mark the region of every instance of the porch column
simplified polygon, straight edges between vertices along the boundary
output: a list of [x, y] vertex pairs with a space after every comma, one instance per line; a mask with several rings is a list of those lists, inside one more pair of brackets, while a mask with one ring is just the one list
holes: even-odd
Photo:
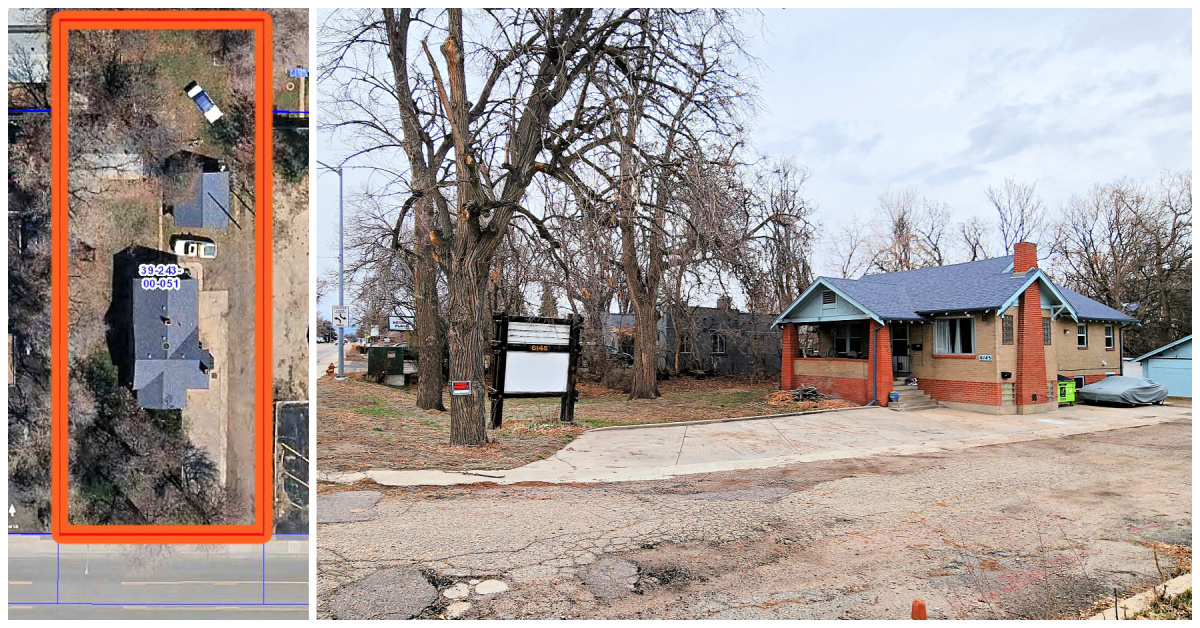
[[871, 343], [871, 358], [875, 384], [875, 400], [879, 406], [887, 407], [888, 396], [893, 390], [892, 356], [890, 331], [886, 325], [881, 325], [873, 321], [870, 325], [868, 342]]
[[1039, 284], [1035, 282], [1019, 296], [1017, 344], [1017, 362], [1014, 385], [1015, 401], [1020, 414], [1039, 411], [1051, 401], [1048, 392], [1048, 386]]
[[797, 355], [798, 341], [798, 325], [793, 323], [784, 323], [782, 326], [782, 354], [781, 377], [781, 390], [791, 390], [794, 385], [794, 361]]

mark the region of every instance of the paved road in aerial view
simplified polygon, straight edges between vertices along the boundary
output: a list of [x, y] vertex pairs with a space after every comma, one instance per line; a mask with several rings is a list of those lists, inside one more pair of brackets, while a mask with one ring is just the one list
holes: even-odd
[[9, 606], [11, 618], [48, 618], [95, 617], [98, 611], [110, 618], [215, 618], [234, 617], [257, 618], [307, 618], [308, 584], [307, 536], [300, 535], [262, 545], [226, 546], [174, 546], [57, 545], [49, 536], [9, 536]]

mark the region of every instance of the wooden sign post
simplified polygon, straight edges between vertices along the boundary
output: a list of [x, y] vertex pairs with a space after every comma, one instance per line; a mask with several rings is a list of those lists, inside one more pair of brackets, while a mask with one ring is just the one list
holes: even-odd
[[490, 427], [495, 430], [501, 427], [504, 402], [505, 398], [534, 398], [557, 397], [561, 399], [560, 422], [574, 423], [574, 405], [578, 395], [576, 388], [582, 317], [575, 315], [568, 318], [516, 317], [501, 313], [493, 317], [495, 337], [493, 344], [493, 387], [488, 393], [492, 400]]

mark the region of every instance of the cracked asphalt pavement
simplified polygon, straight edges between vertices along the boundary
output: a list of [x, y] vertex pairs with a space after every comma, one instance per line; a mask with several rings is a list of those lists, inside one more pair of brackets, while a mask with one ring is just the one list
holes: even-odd
[[[511, 586], [504, 594], [472, 598], [463, 618], [659, 618], [780, 619], [907, 618], [913, 599], [925, 600], [930, 618], [1073, 617], [1116, 588], [1131, 593], [1158, 580], [1151, 543], [1191, 544], [1191, 416], [1156, 425], [931, 454], [810, 462], [775, 468], [702, 474], [662, 480], [605, 484], [424, 487], [382, 487], [360, 482], [353, 489], [378, 489], [382, 494], [371, 520], [318, 525], [318, 615], [333, 618], [327, 600], [340, 587], [354, 584], [382, 568], [419, 568], [440, 591], [468, 578], [496, 578]], [[587, 568], [603, 559], [608, 582]], [[340, 487], [323, 486], [323, 497]]]

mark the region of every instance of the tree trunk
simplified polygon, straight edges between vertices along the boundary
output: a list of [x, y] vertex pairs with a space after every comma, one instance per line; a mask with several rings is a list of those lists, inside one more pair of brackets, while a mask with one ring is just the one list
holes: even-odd
[[427, 197], [418, 202], [414, 216], [414, 262], [413, 266], [415, 325], [418, 335], [418, 376], [416, 406], [420, 409], [445, 411], [443, 400], [444, 383], [443, 372], [444, 333], [438, 306], [437, 279], [437, 270], [429, 237], [434, 207], [433, 198]]
[[484, 379], [484, 359], [486, 327], [490, 322], [484, 315], [483, 301], [486, 273], [482, 273], [472, 257], [455, 250], [450, 285], [448, 336], [450, 345], [450, 377], [452, 381], [471, 381], [471, 395], [455, 395], [451, 397], [451, 445], [480, 445], [488, 443], [485, 416], [486, 386]]
[[634, 361], [630, 395], [629, 399], [643, 399], [656, 398], [661, 396], [657, 387], [656, 372], [657, 342], [657, 313], [654, 308], [653, 295], [637, 295], [632, 300], [635, 315], [634, 338]]

